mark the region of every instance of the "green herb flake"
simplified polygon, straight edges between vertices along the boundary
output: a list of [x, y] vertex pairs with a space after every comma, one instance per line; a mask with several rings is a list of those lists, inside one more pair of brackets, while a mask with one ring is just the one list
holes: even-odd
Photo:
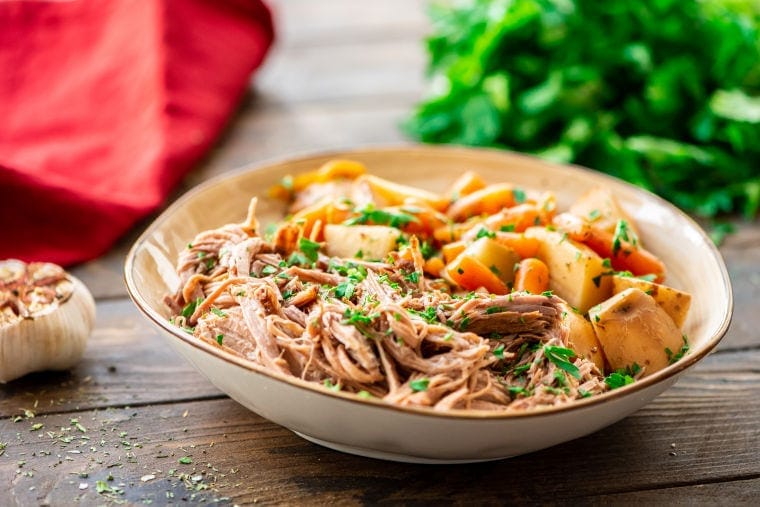
[[581, 379], [580, 371], [578, 367], [569, 360], [576, 355], [572, 349], [556, 346], [544, 345], [544, 356], [559, 368], [563, 370], [577, 379]]
[[423, 392], [427, 390], [429, 385], [430, 380], [427, 378], [422, 378], [418, 379], [412, 380], [408, 383], [411, 389], [416, 392]]
[[299, 240], [298, 247], [308, 260], [312, 262], [316, 262], [318, 258], [318, 253], [321, 247], [320, 243], [312, 241], [306, 238], [302, 237]]
[[185, 456], [178, 459], [178, 463], [185, 465], [187, 465], [192, 464], [192, 460], [191, 457], [187, 456]]
[[386, 225], [397, 228], [400, 228], [410, 223], [417, 223], [420, 221], [413, 215], [399, 211], [392, 211], [376, 209], [373, 205], [369, 204], [358, 211], [359, 215], [342, 222], [346, 225], [352, 225], [365, 224]]
[[634, 383], [635, 381], [633, 377], [624, 373], [618, 372], [614, 372], [609, 375], [605, 377], [604, 381], [610, 389], [615, 389]]
[[500, 359], [504, 359], [504, 355], [505, 345], [501, 344], [494, 348], [493, 352], [494, 356]]
[[210, 311], [215, 315], [219, 317], [223, 318], [227, 317], [227, 314], [223, 311], [220, 309], [216, 307], [211, 307]]
[[527, 198], [526, 194], [524, 190], [519, 188], [514, 188], [512, 192], [513, 194], [514, 199], [517, 204], [520, 204], [525, 202]]
[[277, 273], [278, 269], [273, 266], [269, 265], [265, 265], [261, 271], [262, 275], [271, 275]]
[[506, 224], [508, 225], [504, 225], [500, 226], [499, 230], [502, 232], [514, 232], [516, 227], [515, 224]]
[[223, 343], [224, 335], [222, 334], [217, 334], [216, 338], [217, 344], [221, 346]]
[[496, 233], [489, 230], [484, 227], [481, 227], [478, 231], [476, 235], [476, 239], [479, 239], [484, 237], [488, 238], [492, 238], [492, 239], [496, 237]]
[[492, 307], [488, 307], [484, 312], [488, 315], [492, 314], [499, 313], [506, 311], [507, 309], [506, 307], [494, 306]]

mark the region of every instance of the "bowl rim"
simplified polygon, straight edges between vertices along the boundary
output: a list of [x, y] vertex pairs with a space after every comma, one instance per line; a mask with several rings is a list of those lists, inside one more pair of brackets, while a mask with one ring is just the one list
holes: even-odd
[[[632, 395], [673, 377], [677, 377], [709, 354], [722, 339], [728, 330], [733, 316], [734, 305], [732, 288], [727, 268], [717, 247], [695, 220], [671, 203], [659, 196], [616, 177], [578, 165], [551, 162], [532, 155], [502, 149], [448, 145], [400, 144], [359, 146], [355, 148], [320, 150], [286, 156], [268, 158], [242, 166], [215, 176], [190, 188], [159, 214], [146, 228], [129, 249], [124, 264], [124, 278], [128, 294], [142, 314], [174, 338], [226, 362], [291, 386], [306, 389], [314, 394], [358, 404], [365, 407], [373, 407], [434, 418], [473, 420], [506, 420], [539, 417], [584, 409]], [[475, 154], [479, 156], [490, 155], [499, 158], [527, 159], [555, 170], [572, 171], [580, 175], [589, 175], [609, 181], [657, 202], [686, 221], [704, 240], [720, 273], [726, 298], [726, 311], [719, 325], [708, 340], [699, 350], [690, 352], [677, 362], [653, 374], [633, 383], [592, 397], [580, 399], [557, 406], [543, 406], [521, 411], [492, 411], [477, 409], [455, 409], [442, 411], [427, 407], [393, 405], [374, 398], [364, 399], [352, 393], [331, 390], [320, 384], [281, 374], [195, 338], [173, 325], [154, 310], [142, 296], [134, 276], [136, 254], [159, 227], [179, 208], [209, 188], [222, 184], [228, 180], [254, 173], [270, 166], [288, 163], [306, 163], [327, 158], [342, 158], [371, 153], [395, 153], [407, 155], [435, 153], [458, 155]]]

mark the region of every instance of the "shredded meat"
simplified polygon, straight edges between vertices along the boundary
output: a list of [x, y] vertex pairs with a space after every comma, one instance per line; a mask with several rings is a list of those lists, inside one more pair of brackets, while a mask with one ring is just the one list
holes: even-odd
[[608, 389], [595, 365], [584, 358], [564, 356], [564, 362], [556, 359], [557, 351], [567, 351], [568, 331], [561, 317], [563, 302], [555, 296], [525, 295], [451, 294], [441, 282], [424, 277], [420, 244], [413, 236], [410, 242], [412, 260], [395, 258], [389, 263], [319, 257], [307, 262], [291, 259], [298, 247], [299, 230], [290, 226], [282, 228], [269, 243], [257, 234], [258, 225], [253, 216], [245, 224], [229, 225], [199, 234], [180, 255], [177, 268], [182, 286], [166, 301], [175, 314], [174, 323], [202, 339], [278, 373], [320, 383], [330, 388], [376, 397], [394, 405], [431, 407], [436, 410], [480, 409], [510, 411], [557, 405]]

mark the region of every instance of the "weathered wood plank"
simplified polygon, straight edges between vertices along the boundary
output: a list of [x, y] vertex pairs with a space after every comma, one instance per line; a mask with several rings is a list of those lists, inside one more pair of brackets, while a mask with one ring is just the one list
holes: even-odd
[[141, 315], [130, 300], [98, 302], [96, 327], [81, 362], [69, 372], [49, 372], [32, 374], [6, 385], [0, 385], [0, 417], [8, 417], [22, 413], [24, 409], [30, 409], [37, 413], [60, 412], [84, 409], [174, 401], [220, 396], [220, 392], [171, 349], [147, 319]]
[[729, 506], [746, 505], [756, 505], [760, 494], [760, 478], [717, 483], [703, 484], [643, 491], [605, 495], [584, 499], [583, 503], [589, 505], [672, 505], [679, 506], [710, 505], [714, 506], [723, 505]]
[[[125, 499], [136, 502], [148, 499], [165, 500], [167, 491], [190, 497], [191, 492], [175, 477], [169, 477], [170, 468], [195, 476], [215, 489], [203, 501], [226, 496], [236, 503], [261, 502], [466, 503], [473, 501], [492, 503], [523, 501], [536, 502], [620, 494], [666, 487], [686, 487], [687, 492], [706, 482], [756, 479], [760, 473], [760, 401], [755, 396], [760, 378], [741, 370], [732, 372], [700, 371], [681, 380], [673, 389], [634, 415], [596, 434], [530, 455], [492, 463], [435, 467], [379, 462], [322, 449], [249, 412], [231, 400], [225, 399], [145, 407], [40, 416], [15, 423], [7, 419], [0, 422], [0, 434], [8, 445], [0, 461], [0, 483], [11, 485], [11, 496], [20, 504], [80, 498], [86, 505], [99, 501], [94, 482], [113, 474], [113, 485], [124, 483]], [[87, 429], [87, 433], [78, 432], [70, 423], [73, 416]], [[183, 466], [176, 460], [188, 455], [193, 463]], [[736, 500], [745, 498], [746, 489], [738, 487]], [[150, 474], [157, 478], [141, 482], [139, 478]], [[75, 475], [83, 470], [89, 474], [85, 479]], [[88, 483], [87, 490], [78, 490], [80, 483]], [[26, 461], [18, 474], [18, 460]], [[73, 442], [63, 443], [67, 436], [74, 436]], [[33, 424], [45, 425], [33, 432]], [[737, 415], [736, 406], [745, 408]]]

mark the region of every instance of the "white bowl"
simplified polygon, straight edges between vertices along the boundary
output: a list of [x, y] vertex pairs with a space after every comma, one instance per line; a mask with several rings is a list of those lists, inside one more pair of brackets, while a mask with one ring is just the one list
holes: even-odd
[[[664, 200], [619, 180], [583, 168], [555, 165], [534, 158], [502, 151], [450, 147], [408, 146], [328, 153], [263, 164], [208, 181], [182, 196], [149, 226], [129, 252], [124, 269], [128, 292], [141, 311], [161, 329], [168, 342], [218, 388], [256, 413], [312, 441], [331, 448], [360, 455], [400, 461], [430, 463], [456, 463], [498, 459], [528, 453], [589, 434], [635, 412], [674, 383], [678, 376], [707, 355], [718, 343], [730, 324], [733, 302], [728, 274], [719, 252], [694, 221]], [[250, 197], [259, 195], [258, 217], [263, 224], [280, 219], [285, 205], [266, 197], [266, 190], [286, 175], [312, 170], [332, 158], [351, 158], [364, 163], [374, 175], [440, 192], [465, 170], [476, 170], [489, 182], [508, 181], [526, 188], [554, 190], [560, 209], [565, 209], [590, 186], [607, 185], [639, 226], [643, 242], [668, 266], [668, 283], [693, 295], [692, 306], [685, 327], [691, 350], [682, 360], [634, 384], [556, 408], [544, 408], [508, 414], [479, 411], [440, 412], [422, 408], [402, 408], [326, 389], [322, 386], [277, 374], [198, 340], [168, 323], [169, 313], [161, 299], [176, 290], [179, 283], [175, 270], [177, 255], [198, 232], [244, 219]]]

